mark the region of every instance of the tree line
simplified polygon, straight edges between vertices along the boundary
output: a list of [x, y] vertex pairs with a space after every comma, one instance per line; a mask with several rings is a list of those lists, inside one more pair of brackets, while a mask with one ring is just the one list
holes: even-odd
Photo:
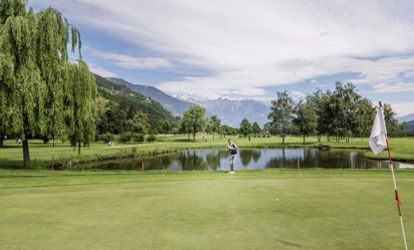
[[48, 138], [53, 140], [58, 139], [65, 141], [69, 140], [73, 148], [77, 147], [79, 154], [82, 146], [86, 146], [94, 139], [95, 125], [95, 99], [97, 92], [94, 76], [82, 60], [81, 49], [81, 39], [79, 31], [58, 11], [52, 8], [48, 8], [37, 13], [27, 7], [25, 0], [0, 0], [0, 145], [2, 145], [6, 135], [19, 137], [22, 143], [24, 167], [30, 167], [30, 157], [28, 139], [33, 138]]
[[[192, 107], [186, 111], [183, 117], [178, 123], [179, 129], [175, 133], [187, 134], [189, 140], [191, 135], [194, 141], [197, 132], [205, 132], [209, 134], [230, 135], [234, 136], [239, 135], [250, 139], [251, 135], [260, 136], [278, 135], [282, 137], [282, 143], [285, 144], [285, 137], [288, 135], [303, 136], [303, 144], [308, 136], [317, 136], [319, 143], [322, 136], [326, 136], [327, 141], [336, 140], [334, 141], [344, 140], [349, 143], [351, 137], [369, 137], [376, 111], [375, 105], [368, 99], [359, 94], [355, 86], [351, 83], [346, 83], [336, 82], [334, 91], [328, 90], [324, 91], [318, 90], [308, 95], [296, 102], [289, 95], [287, 91], [281, 92], [277, 92], [277, 98], [271, 102], [271, 110], [268, 116], [270, 121], [262, 128], [255, 122], [252, 123], [246, 119], [242, 120], [239, 128], [235, 128], [225, 125], [221, 125], [221, 121], [215, 116], [208, 118], [205, 114], [205, 109], [199, 106]], [[384, 104], [384, 116], [389, 136], [405, 136], [405, 123], [401, 124], [395, 119], [396, 113], [389, 104]]]
[[[271, 121], [265, 125], [265, 130], [272, 134], [279, 134], [282, 138], [284, 144], [286, 134], [302, 135], [304, 144], [307, 136], [317, 135], [319, 142], [322, 136], [326, 136], [329, 142], [332, 138], [337, 141], [345, 139], [348, 143], [351, 137], [368, 137], [370, 133], [376, 111], [375, 106], [370, 100], [360, 95], [355, 86], [351, 83], [345, 83], [337, 82], [333, 91], [329, 90], [324, 91], [318, 90], [295, 103], [286, 91], [282, 92], [277, 92], [277, 99], [271, 102], [271, 111], [268, 117]], [[396, 114], [390, 104], [384, 104], [384, 116], [389, 136], [400, 136], [404, 135], [404, 124], [399, 124], [395, 117]]]
[[184, 114], [182, 118], [179, 121], [178, 126], [179, 126], [175, 133], [187, 134], [190, 141], [190, 135], [195, 142], [197, 132], [204, 132], [208, 134], [212, 135], [214, 141], [215, 135], [226, 136], [230, 135], [234, 136], [239, 134], [250, 139], [250, 135], [258, 135], [262, 133], [262, 130], [257, 122], [251, 123], [246, 119], [243, 119], [240, 125], [240, 128], [234, 128], [224, 124], [222, 125], [220, 119], [216, 116], [207, 117], [205, 108], [199, 106], [190, 107]]

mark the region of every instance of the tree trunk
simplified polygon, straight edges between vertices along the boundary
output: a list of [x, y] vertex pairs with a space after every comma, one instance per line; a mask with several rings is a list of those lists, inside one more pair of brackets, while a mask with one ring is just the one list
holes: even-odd
[[72, 147], [76, 148], [76, 137], [74, 135], [70, 135], [72, 136], [69, 136], [70, 143]]
[[285, 135], [282, 135], [282, 143], [284, 146], [285, 142]]
[[81, 153], [81, 143], [79, 140], [78, 145], [78, 155], [82, 154]]
[[321, 139], [321, 135], [318, 135], [318, 143], [320, 143]]
[[23, 157], [23, 164], [24, 168], [28, 168], [30, 167], [30, 163], [29, 146], [27, 136], [24, 136], [24, 139], [22, 141]]
[[0, 133], [0, 147], [1, 149], [4, 145], [4, 135]]
[[306, 136], [304, 134], [303, 136], [303, 144], [305, 144], [306, 140]]
[[194, 131], [193, 136], [193, 141], [195, 141], [196, 133]]

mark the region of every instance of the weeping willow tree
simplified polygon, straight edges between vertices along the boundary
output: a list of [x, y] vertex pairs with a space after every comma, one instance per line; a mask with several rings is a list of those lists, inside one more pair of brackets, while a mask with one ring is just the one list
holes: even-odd
[[[47, 9], [35, 14], [31, 8], [26, 8], [26, 0], [0, 0], [0, 49], [2, 56], [2, 68], [7, 68], [2, 73], [0, 89], [8, 89], [9, 96], [0, 95], [0, 98], [7, 100], [6, 104], [11, 110], [10, 126], [16, 134], [20, 136], [22, 141], [24, 167], [30, 167], [30, 160], [28, 139], [31, 137], [46, 136], [62, 138], [73, 132], [71, 128], [66, 126], [67, 113], [65, 105], [69, 99], [76, 100], [81, 97], [92, 98], [92, 95], [70, 92], [73, 97], [68, 98], [66, 90], [71, 88], [74, 84], [72, 80], [82, 80], [81, 84], [86, 82], [83, 77], [74, 75], [78, 74], [85, 75], [86, 65], [80, 67], [81, 63], [70, 66], [68, 46], [71, 45], [71, 53], [80, 57], [81, 42], [78, 30], [69, 24], [66, 18], [59, 12], [51, 8]], [[74, 105], [88, 105], [93, 99], [68, 103]], [[75, 108], [89, 114], [84, 110], [93, 106], [84, 107]], [[87, 131], [93, 134], [93, 128]], [[83, 91], [82, 87], [77, 90]]]
[[13, 65], [8, 64], [6, 60], [4, 55], [0, 52], [0, 147], [3, 147], [3, 143], [6, 137], [7, 133], [11, 131], [11, 120], [13, 112], [12, 105], [10, 104], [11, 98], [11, 92], [9, 84], [11, 75], [10, 71]]
[[[0, 50], [0, 147], [2, 147], [4, 140], [6, 136], [7, 132], [10, 132], [11, 125], [10, 118], [11, 113], [10, 102], [10, 89], [11, 85], [10, 76], [12, 72], [9, 72], [13, 66], [10, 60], [7, 60], [6, 56], [2, 50]], [[17, 16], [25, 13], [25, 1], [8, 1], [0, 0], [0, 43], [5, 23], [7, 18]]]
[[95, 125], [95, 99], [97, 95], [97, 90], [94, 75], [89, 70], [87, 66], [83, 61], [79, 60], [76, 64], [72, 64], [68, 65], [69, 71], [70, 73], [67, 75], [69, 82], [67, 86], [67, 92], [66, 101], [68, 105], [66, 116], [67, 126], [69, 130], [69, 136], [71, 143], [75, 151], [76, 145], [78, 149], [78, 154], [80, 154], [82, 145], [87, 147], [92, 140], [93, 140], [96, 126]]
[[64, 94], [65, 85], [68, 84], [67, 80], [64, 76], [67, 69], [64, 65], [69, 60], [68, 55], [68, 45], [70, 42], [73, 54], [77, 46], [80, 54], [81, 45], [79, 32], [68, 23], [67, 19], [62, 16], [59, 12], [51, 8], [49, 8], [37, 14], [37, 35], [36, 37], [38, 46], [36, 59], [41, 73], [42, 80], [46, 83], [47, 89], [47, 97], [45, 105], [45, 114], [46, 132], [45, 136], [52, 139], [54, 147], [55, 138], [63, 139], [66, 135], [66, 128], [64, 118], [65, 109], [64, 102]]

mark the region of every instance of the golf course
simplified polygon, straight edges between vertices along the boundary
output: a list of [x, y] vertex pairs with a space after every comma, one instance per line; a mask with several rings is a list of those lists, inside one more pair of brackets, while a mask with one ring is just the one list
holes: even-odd
[[[1, 170], [0, 193], [0, 223], [5, 226], [0, 227], [0, 249], [221, 249], [401, 249], [401, 236], [397, 212], [393, 199], [392, 181], [388, 170], [316, 170], [270, 170], [239, 172], [235, 175], [214, 172], [152, 173], [129, 172], [37, 171], [18, 172], [7, 170]], [[412, 233], [414, 229], [413, 219], [414, 209], [414, 171], [397, 170], [397, 176], [402, 198], [409, 244], [414, 244]]]
[[365, 250], [414, 249], [414, 6], [411, 0], [388, 1], [247, 0], [117, 0], [0, 0], [0, 250], [235, 250], [299, 249], [314, 250]]
[[[0, 228], [0, 249], [237, 249], [401, 249], [401, 236], [391, 177], [389, 169], [322, 169], [318, 168], [298, 169], [287, 168], [283, 169], [236, 170], [236, 174], [230, 175], [225, 171], [174, 171], [108, 170], [73, 168], [53, 169], [39, 164], [57, 159], [63, 154], [70, 155], [73, 150], [69, 145], [59, 144], [53, 148], [34, 141], [31, 145], [33, 154], [37, 156], [37, 168], [27, 169], [4, 167], [0, 169], [0, 223], [7, 226]], [[101, 158], [114, 155], [154, 155], [192, 148], [221, 147], [225, 142], [225, 138], [203, 140], [200, 136], [196, 142], [187, 142], [179, 137], [165, 136], [156, 142], [148, 144], [126, 144], [111, 148], [104, 144], [93, 144], [80, 156], [84, 159]], [[414, 230], [413, 218], [414, 210], [414, 171], [410, 169], [397, 169], [396, 173], [408, 232], [408, 244], [414, 244], [411, 234]], [[280, 137], [237, 139], [240, 148], [250, 146], [280, 147]], [[3, 149], [0, 161], [9, 164], [20, 164], [21, 148], [11, 141], [9, 146]], [[400, 139], [390, 139], [396, 155], [412, 155], [411, 138]], [[353, 139], [352, 143], [338, 142], [332, 143], [330, 147], [353, 148], [367, 148], [367, 140]], [[285, 142], [292, 147], [301, 147], [300, 138], [288, 137]], [[316, 138], [310, 138], [308, 147], [319, 145]]]

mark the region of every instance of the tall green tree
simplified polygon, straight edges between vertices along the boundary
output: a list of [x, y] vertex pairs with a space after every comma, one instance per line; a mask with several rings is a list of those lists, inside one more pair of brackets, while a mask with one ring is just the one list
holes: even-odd
[[64, 94], [65, 85], [69, 84], [64, 77], [65, 72], [68, 68], [64, 65], [69, 61], [68, 45], [70, 41], [73, 53], [77, 46], [80, 54], [80, 36], [77, 30], [69, 25], [68, 21], [58, 11], [51, 8], [48, 8], [38, 13], [36, 18], [37, 22], [37, 34], [35, 38], [39, 48], [35, 50], [36, 60], [42, 81], [46, 84], [47, 94], [45, 101], [45, 114], [46, 136], [52, 139], [54, 147], [55, 138], [63, 139], [66, 135], [66, 128], [64, 119], [65, 107], [63, 102], [65, 93]]
[[297, 105], [295, 109], [295, 112], [296, 116], [293, 120], [293, 122], [297, 127], [299, 131], [299, 132], [303, 137], [303, 144], [305, 144], [306, 140], [306, 136], [312, 135], [316, 132], [317, 124], [317, 116], [314, 107], [310, 101], [300, 101]]
[[247, 119], [243, 119], [241, 122], [239, 132], [240, 130], [240, 132], [244, 137], [248, 137], [249, 141], [251, 140], [250, 135], [252, 132], [252, 125]]
[[334, 114], [333, 127], [337, 142], [341, 137], [345, 137], [348, 143], [350, 137], [353, 133], [357, 125], [357, 104], [362, 97], [357, 93], [355, 86], [351, 83], [344, 84], [340, 82], [336, 82], [336, 87], [334, 93], [334, 99], [331, 103], [331, 108], [333, 105]]
[[8, 134], [10, 137], [11, 127], [11, 120], [13, 113], [11, 107], [11, 103], [10, 87], [7, 83], [11, 79], [7, 79], [13, 75], [7, 71], [11, 69], [11, 65], [6, 65], [7, 61], [6, 61], [4, 56], [0, 51], [0, 147], [3, 147], [3, 144], [6, 137]]
[[37, 22], [36, 17], [32, 10], [25, 11], [25, 5], [23, 1], [9, 1], [3, 0], [0, 3], [2, 25], [0, 41], [0, 47], [5, 59], [5, 64], [11, 67], [7, 72], [5, 85], [10, 89], [10, 103], [14, 113], [10, 122], [15, 133], [19, 135], [22, 140], [23, 156], [24, 167], [30, 167], [29, 145], [28, 142], [29, 137], [43, 133], [45, 129], [44, 114], [44, 105], [46, 94], [46, 84], [42, 81], [39, 68], [36, 61], [36, 57], [39, 46], [37, 42]]
[[292, 99], [288, 94], [287, 91], [282, 92], [277, 92], [277, 100], [272, 101], [271, 105], [271, 111], [268, 117], [276, 128], [280, 132], [282, 139], [282, 144], [286, 143], [285, 142], [285, 137], [288, 130], [291, 125], [292, 119], [292, 114], [294, 106], [294, 103]]
[[168, 134], [170, 134], [173, 128], [173, 125], [171, 121], [165, 119], [165, 120], [162, 121], [160, 127], [161, 133]]
[[184, 113], [183, 117], [183, 121], [186, 125], [190, 132], [193, 136], [193, 140], [195, 141], [196, 133], [201, 132], [206, 124], [205, 110], [203, 107], [199, 106], [192, 106]]
[[185, 134], [188, 136], [188, 141], [190, 141], [191, 130], [191, 126], [190, 121], [189, 119], [184, 119], [184, 117], [183, 117], [180, 122], [179, 127], [179, 129], [180, 133]]
[[67, 94], [66, 98], [68, 106], [69, 107], [65, 117], [68, 122], [69, 137], [71, 140], [73, 145], [78, 147], [78, 154], [81, 154], [81, 146], [87, 146], [94, 139], [96, 125], [94, 115], [96, 112], [95, 100], [97, 92], [94, 75], [89, 70], [87, 66], [84, 62], [79, 60], [76, 64], [71, 64], [67, 65], [70, 69], [69, 73], [70, 83], [67, 87]]
[[[10, 120], [11, 127], [14, 133], [21, 137], [23, 152], [23, 166], [30, 167], [30, 159], [28, 139], [32, 137], [42, 137], [46, 136], [63, 138], [68, 134], [76, 137], [75, 140], [88, 144], [95, 129], [94, 116], [88, 117], [88, 121], [80, 119], [81, 115], [74, 116], [72, 111], [83, 112], [84, 116], [91, 115], [93, 108], [93, 95], [88, 92], [75, 94], [76, 90], [84, 91], [95, 86], [86, 65], [81, 61], [74, 65], [70, 64], [68, 47], [72, 48], [70, 52], [81, 57], [80, 50], [81, 46], [80, 35], [77, 29], [68, 23], [67, 19], [58, 11], [51, 8], [36, 13], [30, 8], [26, 8], [26, 0], [0, 0], [0, 47], [4, 63], [7, 67], [6, 73], [1, 78], [3, 87], [9, 88], [9, 104], [13, 114]], [[83, 125], [78, 128], [64, 126], [69, 123]], [[86, 83], [91, 83], [86, 87], [75, 86]]]
[[356, 133], [361, 139], [364, 137], [368, 137], [370, 133], [375, 115], [375, 111], [376, 111], [371, 102], [371, 101], [366, 98], [362, 98], [357, 104], [357, 114], [356, 112], [357, 120], [357, 126], [355, 127]]
[[261, 127], [260, 126], [257, 122], [254, 122], [252, 125], [252, 132], [255, 136], [259, 135], [262, 131]]
[[393, 136], [397, 136], [402, 134], [403, 132], [403, 127], [398, 125], [398, 120], [394, 117], [396, 116], [396, 112], [393, 110], [391, 105], [389, 104], [383, 104], [384, 119], [386, 124], [388, 135]]
[[128, 120], [128, 130], [131, 132], [144, 135], [147, 134], [150, 127], [149, 123], [149, 119], [148, 114], [145, 113], [141, 111], [139, 111], [134, 115], [133, 119]]
[[317, 118], [316, 132], [318, 139], [320, 143], [322, 135], [326, 134], [329, 141], [329, 135], [332, 129], [332, 125], [333, 113], [331, 113], [330, 102], [331, 91], [322, 92], [321, 90], [317, 90], [312, 94], [307, 96], [307, 100], [309, 104], [312, 104]]
[[225, 125], [221, 125], [220, 128], [220, 135], [224, 136], [228, 135], [232, 135], [233, 133], [233, 128], [229, 127], [231, 126]]
[[214, 137], [216, 133], [219, 133], [221, 124], [221, 121], [217, 116], [213, 115], [215, 116], [211, 116], [209, 120], [209, 126], [210, 126], [213, 137], [213, 141], [214, 139]]

